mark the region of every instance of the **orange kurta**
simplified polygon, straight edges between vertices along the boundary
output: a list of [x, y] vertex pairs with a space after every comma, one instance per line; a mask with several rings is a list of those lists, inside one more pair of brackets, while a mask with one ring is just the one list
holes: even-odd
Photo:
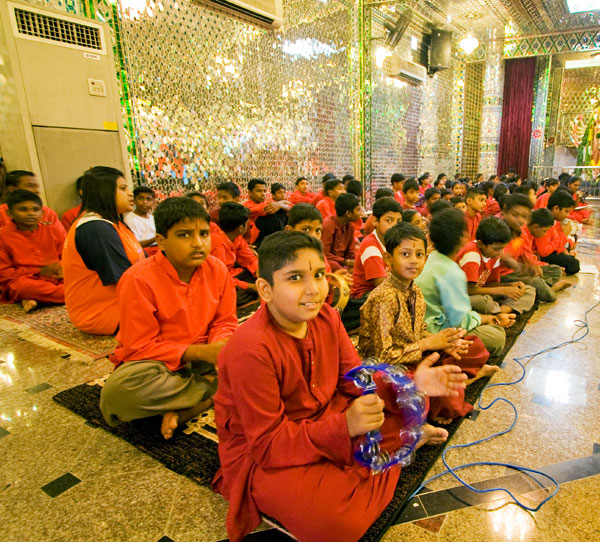
[[0, 229], [0, 291], [5, 298], [11, 301], [18, 301], [29, 299], [52, 303], [64, 303], [64, 288], [62, 280], [41, 276], [40, 271], [42, 267], [56, 263], [60, 261], [65, 237], [64, 230], [51, 223], [40, 223], [35, 231], [23, 231], [18, 229], [12, 219], [8, 224]]
[[316, 194], [308, 192], [304, 194], [297, 190], [289, 195], [288, 201], [294, 205], [300, 203], [306, 203], [311, 204], [316, 196]]
[[[75, 235], [78, 226], [90, 219], [104, 220], [96, 216], [85, 214], [78, 218], [68, 232], [63, 251], [63, 269], [65, 288], [65, 301], [71, 320], [76, 327], [85, 332], [95, 334], [114, 334], [119, 324], [119, 315], [115, 283], [104, 287], [97, 272], [89, 269], [85, 264], [75, 245]], [[116, 225], [108, 221], [104, 221], [111, 224], [117, 231], [128, 259], [132, 264], [146, 257], [142, 248], [131, 230], [123, 223]]]
[[121, 278], [117, 287], [119, 318], [118, 346], [109, 359], [117, 365], [128, 361], [151, 360], [162, 361], [173, 372], [182, 367], [181, 357], [190, 345], [211, 343], [227, 339], [237, 327], [235, 288], [224, 264], [211, 256], [195, 270], [189, 285], [180, 280], [175, 269], [160, 250], [157, 254], [128, 269]]

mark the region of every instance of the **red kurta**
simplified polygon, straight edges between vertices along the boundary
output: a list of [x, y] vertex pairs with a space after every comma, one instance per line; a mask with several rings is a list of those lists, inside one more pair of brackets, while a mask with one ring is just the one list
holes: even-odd
[[476, 213], [475, 217], [470, 216], [468, 210], [465, 213], [465, 219], [469, 233], [470, 239], [472, 241], [476, 239], [476, 232], [479, 225], [481, 221], [481, 213]]
[[337, 216], [335, 208], [335, 201], [328, 197], [326, 197], [319, 202], [316, 207], [320, 212], [322, 216], [323, 220], [324, 220], [330, 216]]
[[[42, 206], [42, 217], [39, 221], [54, 224], [60, 229], [64, 229], [62, 225], [59, 220], [58, 216], [54, 210], [46, 206]], [[8, 207], [6, 203], [0, 205], [0, 227], [5, 226], [13, 221], [8, 215]]]
[[[231, 241], [227, 235], [218, 226], [214, 225], [211, 229], [211, 255], [217, 258], [225, 264], [233, 280], [233, 284], [243, 289], [247, 289], [249, 283], [234, 278], [246, 269], [255, 276], [258, 270], [258, 258], [250, 249], [245, 239], [240, 235], [235, 240]], [[235, 267], [236, 263], [240, 267]]]
[[75, 220], [79, 214], [81, 209], [81, 204], [66, 211], [62, 216], [60, 221], [66, 231], [68, 231]]
[[497, 216], [500, 212], [501, 214], [501, 209], [499, 204], [498, 201], [493, 198], [492, 199], [487, 202], [486, 201], [486, 206], [484, 210], [484, 216]]
[[322, 232], [322, 241], [324, 254], [334, 271], [344, 268], [344, 260], [355, 260], [354, 228], [350, 222], [344, 225], [340, 224], [340, 219], [336, 216], [331, 216], [323, 221]]
[[568, 242], [568, 238], [563, 232], [561, 224], [556, 220], [554, 224], [545, 235], [539, 238], [535, 238], [528, 232], [532, 239], [533, 246], [540, 257], [545, 257], [555, 252], [560, 254], [566, 251], [566, 246]]
[[17, 228], [12, 219], [8, 224], [0, 229], [0, 291], [4, 297], [10, 301], [33, 300], [50, 303], [64, 303], [64, 287], [62, 280], [39, 276], [41, 268], [60, 261], [65, 237], [63, 228], [49, 223], [40, 223], [35, 231], [22, 231]]
[[264, 209], [270, 202], [266, 200], [260, 203], [256, 203], [251, 200], [247, 200], [242, 204], [250, 209], [250, 216], [248, 222], [248, 227], [244, 237], [249, 244], [253, 244], [259, 236], [260, 231], [255, 224], [257, 218], [261, 216], [265, 216], [266, 214]]
[[[248, 321], [241, 325], [218, 356], [219, 384], [215, 400], [215, 419], [218, 427], [220, 467], [212, 486], [229, 501], [227, 528], [230, 540], [239, 541], [260, 523], [260, 512], [277, 519], [299, 540], [314, 542], [351, 542], [359, 539], [391, 500], [400, 472], [396, 466], [378, 477], [354, 462], [345, 413], [358, 389], [341, 376], [361, 361], [342, 325], [339, 315], [325, 304], [317, 317], [309, 322], [306, 338], [298, 339], [282, 331], [270, 315], [268, 307], [263, 305]], [[398, 448], [398, 434], [402, 425], [400, 416], [388, 414], [382, 430], [385, 441], [392, 448]], [[391, 406], [389, 388], [379, 386], [378, 394]]]
[[547, 208], [548, 204], [548, 200], [551, 194], [548, 191], [537, 198], [536, 202], [534, 206], [534, 209], [545, 208]]
[[236, 296], [232, 281], [224, 264], [210, 255], [195, 271], [189, 284], [182, 282], [173, 266], [161, 251], [131, 267], [122, 275], [117, 287], [120, 323], [117, 338], [119, 345], [109, 359], [116, 365], [129, 361], [146, 360], [162, 361], [170, 370], [175, 371], [181, 367], [181, 358], [188, 347], [194, 344], [205, 344], [227, 339], [237, 327]]
[[326, 198], [326, 196], [323, 190], [320, 191], [320, 192], [315, 195], [311, 203], [316, 207], [318, 203], [322, 200]]
[[300, 203], [307, 203], [311, 205], [317, 194], [307, 192], [303, 194], [297, 190], [289, 196], [288, 201], [294, 205]]
[[404, 205], [405, 201], [403, 192], [401, 190], [396, 192], [395, 191], [394, 197], [400, 204], [400, 205], [404, 207]]

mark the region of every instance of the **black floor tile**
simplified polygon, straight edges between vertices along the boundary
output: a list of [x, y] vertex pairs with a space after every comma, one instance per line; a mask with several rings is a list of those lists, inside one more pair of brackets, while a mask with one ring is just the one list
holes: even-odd
[[29, 388], [25, 390], [28, 393], [32, 394], [36, 394], [45, 390], [53, 387], [53, 386], [45, 382]]
[[169, 537], [165, 535], [166, 536], [161, 537], [157, 542], [175, 542], [174, 540]]
[[46, 485], [41, 488], [48, 495], [53, 498], [57, 496], [66, 491], [81, 481], [76, 477], [70, 473], [67, 473]]
[[[244, 542], [294, 542], [294, 539], [290, 537], [281, 531], [277, 529], [272, 528], [261, 531], [255, 532], [248, 535], [244, 538]], [[216, 542], [229, 542], [229, 539], [222, 539]]]
[[465, 415], [465, 418], [471, 420], [471, 421], [475, 421], [479, 415], [481, 411], [473, 409], [472, 411]]
[[0, 427], [0, 438], [1, 438], [9, 434], [11, 433], [3, 427]]
[[427, 513], [419, 497], [415, 497], [409, 501], [396, 522], [398, 524], [406, 523], [418, 520], [427, 517]]

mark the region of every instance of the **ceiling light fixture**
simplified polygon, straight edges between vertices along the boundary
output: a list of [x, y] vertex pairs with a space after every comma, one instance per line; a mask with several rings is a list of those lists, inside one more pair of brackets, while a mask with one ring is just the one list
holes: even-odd
[[460, 48], [468, 55], [472, 53], [479, 45], [478, 39], [470, 34], [461, 39], [459, 43]]

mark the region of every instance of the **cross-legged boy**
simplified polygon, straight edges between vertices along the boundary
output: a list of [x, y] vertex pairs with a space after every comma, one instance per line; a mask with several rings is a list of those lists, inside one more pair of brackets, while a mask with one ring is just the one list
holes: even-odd
[[238, 203], [232, 202], [226, 202], [219, 209], [219, 226], [211, 227], [211, 255], [217, 258], [226, 265], [236, 287], [237, 301], [238, 306], [255, 300], [257, 296], [255, 282], [258, 269], [258, 260], [256, 255], [249, 247], [243, 236], [247, 228], [250, 212], [248, 208]]
[[[39, 196], [40, 194], [40, 183], [38, 178], [33, 172], [22, 170], [15, 170], [7, 173], [4, 182], [6, 192], [9, 193], [14, 190], [27, 190]], [[42, 214], [41, 221], [54, 224], [60, 229], [64, 229], [59, 220], [57, 213], [52, 209], [42, 205]], [[0, 204], [0, 227], [10, 223], [11, 218], [8, 214], [8, 208], [7, 203]]]
[[316, 194], [310, 192], [308, 180], [304, 177], [299, 177], [295, 182], [295, 191], [290, 195], [289, 200], [292, 205], [300, 203], [304, 203], [311, 204], [314, 199]]
[[7, 201], [7, 212], [10, 222], [0, 228], [0, 292], [5, 299], [12, 302], [21, 302], [26, 313], [38, 307], [38, 303], [64, 304], [64, 286], [62, 278], [61, 256], [65, 238], [64, 230], [53, 224], [41, 221], [43, 212], [41, 199], [34, 193], [27, 190], [15, 190], [8, 193]]
[[249, 244], [254, 244], [262, 232], [256, 222], [259, 218], [274, 214], [281, 210], [287, 211], [291, 206], [288, 202], [284, 201], [275, 202], [266, 200], [267, 184], [263, 179], [251, 179], [248, 184], [248, 191], [249, 199], [243, 204], [250, 209], [250, 216], [248, 229], [245, 235], [245, 238]]
[[465, 218], [470, 241], [475, 240], [476, 232], [482, 217], [482, 212], [486, 205], [486, 193], [481, 189], [472, 187], [468, 189], [465, 199], [466, 208], [465, 211]]
[[[407, 223], [401, 223], [388, 230], [385, 236], [385, 248], [384, 258], [391, 269], [389, 276], [372, 292], [361, 310], [361, 325], [359, 337], [359, 352], [363, 357], [372, 356], [378, 357], [384, 363], [404, 365], [413, 370], [417, 367], [426, 352], [439, 351], [441, 364], [449, 363], [460, 366], [465, 374], [473, 379], [489, 376], [499, 370], [495, 367], [486, 365], [489, 355], [480, 339], [475, 336], [465, 337], [466, 331], [454, 328], [445, 329], [434, 334], [429, 333], [425, 320], [426, 303], [422, 293], [414, 281], [424, 268], [427, 251], [427, 238], [419, 228]], [[463, 416], [472, 410], [472, 406], [464, 401], [464, 393], [456, 397], [432, 398], [430, 405], [430, 418], [437, 422], [448, 423], [452, 418]]]
[[260, 232], [254, 243], [255, 247], [259, 247], [265, 237], [271, 234], [284, 229], [287, 221], [287, 214], [292, 205], [286, 198], [286, 191], [284, 186], [280, 183], [273, 183], [270, 188], [272, 199], [271, 204], [279, 206], [275, 212], [270, 212], [270, 207], [265, 207], [266, 213], [264, 216], [259, 216], [254, 223]]
[[512, 238], [503, 251], [502, 262], [504, 266], [501, 272], [501, 282], [522, 282], [536, 288], [536, 297], [539, 301], [552, 302], [556, 300], [556, 292], [571, 285], [568, 281], [562, 280], [562, 271], [559, 266], [545, 263], [540, 261], [533, 252], [533, 248], [524, 232], [531, 215], [532, 204], [528, 197], [522, 194], [512, 194], [503, 198], [502, 217], [511, 230]]
[[504, 249], [512, 238], [511, 231], [504, 221], [496, 217], [487, 217], [480, 222], [476, 235], [476, 240], [468, 243], [461, 249], [456, 260], [467, 277], [469, 294], [473, 310], [481, 314], [515, 313], [519, 314], [531, 309], [535, 301], [536, 289], [521, 282], [500, 284], [500, 277], [501, 266], [500, 257]]
[[414, 178], [410, 178], [404, 182], [402, 190], [404, 201], [402, 205], [403, 209], [416, 209], [416, 205], [419, 200], [421, 195], [419, 191], [419, 182]]
[[538, 209], [533, 212], [529, 221], [528, 230], [533, 238], [533, 245], [541, 260], [547, 263], [557, 265], [565, 269], [567, 275], [579, 273], [580, 267], [579, 260], [575, 257], [576, 253], [571, 249], [571, 245], [562, 228], [561, 222], [568, 217], [574, 208], [573, 200], [565, 191], [557, 190], [548, 198], [548, 207], [542, 213], [542, 209]]
[[343, 268], [351, 271], [354, 265], [355, 257], [354, 229], [352, 223], [355, 222], [360, 215], [360, 206], [358, 198], [355, 195], [343, 193], [338, 196], [335, 203], [336, 214], [323, 220], [322, 238], [324, 253], [333, 271]]
[[157, 252], [156, 235], [154, 220], [152, 214], [155, 204], [155, 192], [150, 187], [144, 186], [138, 186], [133, 190], [135, 207], [133, 211], [124, 215], [124, 221], [129, 227], [142, 247], [149, 256]]
[[337, 200], [338, 196], [346, 192], [343, 182], [337, 179], [329, 179], [324, 184], [323, 190], [326, 196], [316, 204], [316, 207], [320, 212], [324, 220], [331, 216], [335, 216], [335, 201]]
[[162, 415], [161, 432], [165, 439], [171, 438], [176, 428], [208, 406], [216, 388], [216, 380], [210, 376], [214, 371], [218, 353], [237, 327], [235, 290], [226, 266], [210, 254], [211, 243], [208, 214], [202, 206], [188, 197], [167, 198], [158, 205], [154, 214], [159, 252], [131, 267], [122, 275], [117, 288], [120, 315], [119, 344], [110, 359], [117, 367], [106, 381], [101, 393], [100, 406], [103, 416], [110, 425], [157, 415]]
[[422, 291], [427, 305], [425, 317], [428, 329], [432, 334], [447, 328], [462, 328], [481, 339], [492, 357], [498, 355], [504, 350], [505, 334], [503, 327], [513, 325], [515, 316], [510, 314], [481, 315], [472, 309], [467, 289], [467, 280], [464, 272], [454, 260], [468, 239], [464, 214], [454, 208], [434, 213], [429, 230], [429, 235], [435, 249], [431, 253], [420, 276], [415, 281]]
[[402, 220], [402, 209], [399, 203], [393, 198], [382, 198], [374, 202], [373, 212], [375, 231], [364, 238], [360, 245], [356, 255], [353, 273], [353, 285], [351, 291], [351, 298], [361, 298], [367, 295], [384, 280], [388, 273], [383, 258], [385, 251], [384, 238], [385, 232]]
[[[392, 404], [389, 387], [381, 385], [377, 393], [360, 397], [356, 386], [342, 377], [345, 373], [359, 364], [360, 360], [335, 311], [324, 303], [328, 291], [321, 245], [317, 239], [298, 232], [285, 232], [272, 234], [260, 247], [258, 290], [264, 305], [248, 320], [242, 324], [218, 356], [219, 386], [214, 400], [221, 466], [212, 486], [230, 502], [226, 523], [230, 540], [237, 542], [259, 525], [261, 513], [278, 520], [296, 539], [313, 542], [356, 542], [391, 501], [400, 473], [397, 466], [375, 477], [353, 459], [353, 439], [379, 427], [384, 437], [383, 446], [393, 450], [401, 444], [403, 421]], [[435, 354], [420, 363], [413, 376], [416, 386], [430, 395], [451, 394], [464, 387], [465, 377], [456, 366], [430, 367], [439, 357]], [[444, 429], [426, 426], [422, 442], [442, 442], [448, 435]]]

